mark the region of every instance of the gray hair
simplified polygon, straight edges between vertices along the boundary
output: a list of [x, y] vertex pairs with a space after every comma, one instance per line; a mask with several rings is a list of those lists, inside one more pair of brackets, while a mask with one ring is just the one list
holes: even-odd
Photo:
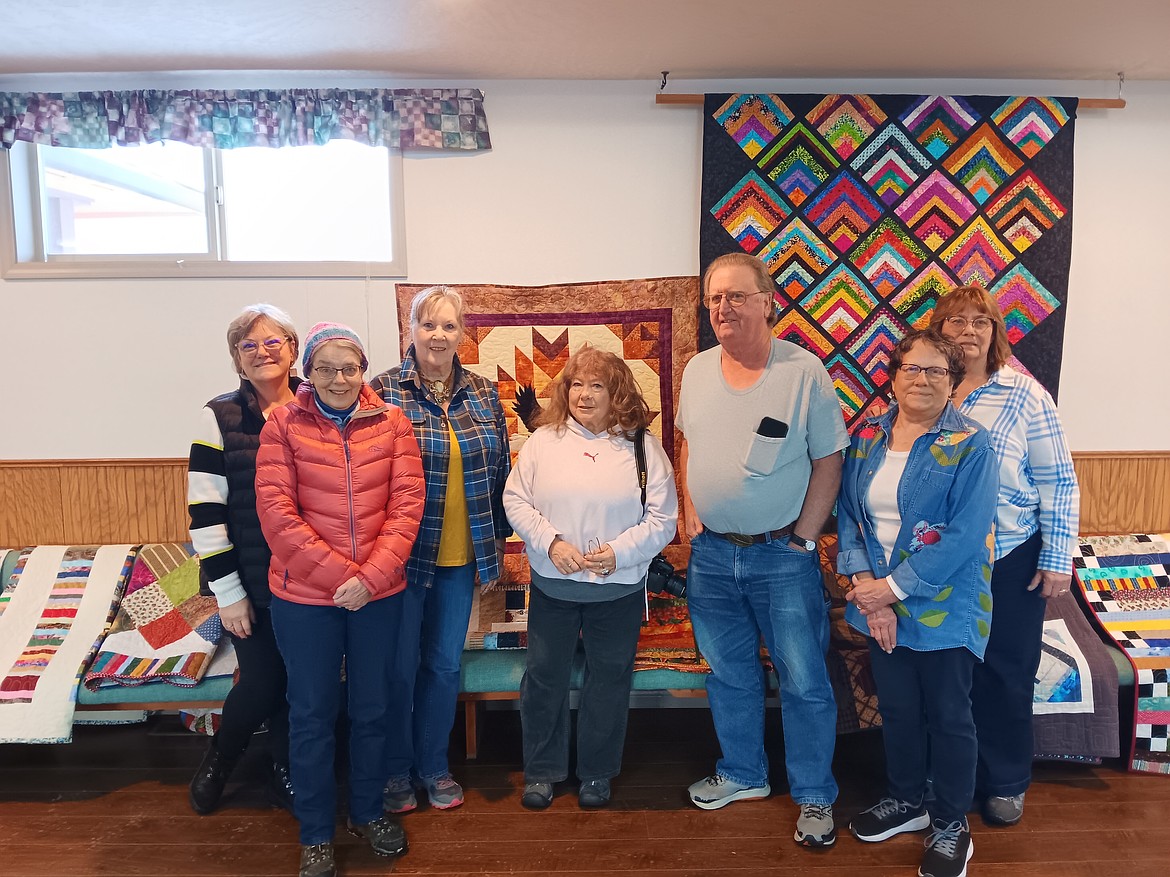
[[238, 345], [259, 321], [266, 320], [273, 324], [282, 333], [292, 346], [292, 360], [295, 364], [299, 354], [300, 346], [299, 337], [291, 317], [284, 311], [270, 304], [260, 303], [246, 306], [237, 317], [229, 324], [227, 332], [227, 342], [234, 368], [238, 374], [243, 374]]
[[435, 285], [421, 290], [414, 296], [410, 307], [409, 326], [411, 330], [418, 326], [424, 315], [429, 313], [442, 301], [448, 301], [453, 305], [456, 313], [456, 320], [461, 334], [465, 329], [464, 317], [465, 307], [463, 297], [459, 291], [452, 287], [444, 285]]

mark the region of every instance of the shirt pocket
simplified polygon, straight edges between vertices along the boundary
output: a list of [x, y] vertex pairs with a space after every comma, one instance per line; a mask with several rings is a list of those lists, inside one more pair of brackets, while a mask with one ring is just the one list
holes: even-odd
[[936, 468], [929, 468], [914, 479], [907, 517], [911, 517], [914, 521], [923, 520], [935, 522], [951, 523], [943, 519], [948, 511], [948, 498], [954, 483], [953, 473]]
[[768, 475], [775, 471], [782, 454], [787, 439], [763, 436], [757, 433], [753, 433], [744, 464], [746, 469], [752, 474], [761, 475]]

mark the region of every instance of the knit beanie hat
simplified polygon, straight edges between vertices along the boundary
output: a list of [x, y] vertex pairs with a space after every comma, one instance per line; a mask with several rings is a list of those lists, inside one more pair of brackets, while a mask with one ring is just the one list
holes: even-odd
[[336, 340], [346, 341], [356, 346], [361, 356], [361, 365], [364, 370], [369, 365], [361, 338], [352, 329], [339, 323], [327, 322], [319, 322], [310, 329], [304, 340], [304, 347], [302, 363], [306, 374], [310, 371], [310, 364], [315, 353], [324, 343]]

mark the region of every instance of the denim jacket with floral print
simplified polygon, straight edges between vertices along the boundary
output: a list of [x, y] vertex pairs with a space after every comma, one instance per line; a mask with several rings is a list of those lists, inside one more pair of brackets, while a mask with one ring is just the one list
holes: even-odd
[[[838, 509], [839, 547], [837, 570], [845, 576], [869, 569], [877, 579], [890, 575], [907, 597], [892, 605], [897, 617], [897, 645], [920, 651], [965, 647], [982, 659], [990, 630], [992, 602], [990, 587], [999, 466], [986, 430], [948, 404], [933, 428], [913, 442], [897, 492], [901, 525], [889, 563], [864, 505], [872, 478], [886, 456], [888, 436], [897, 412], [896, 404], [880, 416], [866, 420], [854, 434], [845, 459]], [[851, 602], [846, 610], [846, 621], [864, 634], [870, 633], [864, 617]]]

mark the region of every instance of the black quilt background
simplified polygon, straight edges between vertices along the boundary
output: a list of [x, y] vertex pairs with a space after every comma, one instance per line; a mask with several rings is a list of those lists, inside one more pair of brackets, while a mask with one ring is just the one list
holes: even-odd
[[[1068, 119], [1030, 159], [991, 118], [1012, 98], [1001, 96], [965, 96], [958, 98], [977, 120], [936, 158], [901, 121], [903, 114], [926, 98], [921, 95], [834, 96], [811, 94], [758, 96], [781, 100], [793, 118], [760, 147], [756, 157], [750, 156], [715, 117], [736, 94], [707, 94], [705, 103], [700, 235], [701, 272], [716, 256], [745, 249], [759, 255], [799, 217], [815, 230], [806, 213], [874, 139], [894, 124], [931, 164], [928, 168], [914, 167], [919, 175], [899, 194], [887, 193], [887, 204], [869, 187], [881, 212], [843, 253], [823, 233], [821, 237], [835, 260], [820, 272], [811, 272], [813, 280], [803, 291], [807, 295], [861, 248], [867, 234], [887, 218], [900, 222], [896, 210], [935, 169], [968, 194], [963, 182], [943, 166], [985, 123], [991, 126], [1011, 164], [1020, 163], [981, 204], [971, 197], [974, 210], [935, 251], [915, 237], [926, 257], [893, 291], [882, 295], [860, 270], [852, 266], [853, 273], [880, 302], [870, 313], [884, 312], [905, 331], [908, 319], [888, 304], [905, 286], [913, 284], [972, 225], [1029, 171], [1038, 178], [1064, 212], [1023, 252], [1001, 238], [1005, 251], [1015, 257], [983, 285], [990, 289], [1018, 264], [1024, 267], [1058, 304], [1013, 344], [1013, 352], [1024, 367], [1056, 397], [1059, 387], [1071, 251], [1074, 128], [1077, 105], [1076, 98], [1047, 98], [1066, 112]], [[766, 171], [780, 161], [759, 163], [799, 122], [841, 161], [798, 205], [781, 191]], [[792, 212], [758, 240], [743, 246], [712, 212], [752, 170], [768, 188], [771, 196]], [[808, 119], [810, 113], [835, 97], [870, 100], [887, 118], [842, 157]], [[826, 340], [836, 345], [829, 355], [804, 342], [798, 333], [778, 334], [809, 348], [826, 360], [837, 354], [848, 358], [872, 384], [860, 399], [856, 386], [847, 394], [838, 380], [838, 393], [850, 424], [874, 397], [886, 394], [884, 352], [870, 361], [867, 369], [850, 356], [846, 348], [865, 335], [872, 322], [865, 319], [844, 338], [836, 342], [826, 331]], [[787, 297], [778, 287], [776, 294], [785, 315], [797, 308], [812, 322], [817, 322], [798, 302], [802, 296]], [[717, 343], [704, 312], [700, 320], [700, 350]], [[851, 171], [860, 188], [867, 185], [859, 172]], [[888, 348], [894, 342], [878, 337], [878, 346]]]

